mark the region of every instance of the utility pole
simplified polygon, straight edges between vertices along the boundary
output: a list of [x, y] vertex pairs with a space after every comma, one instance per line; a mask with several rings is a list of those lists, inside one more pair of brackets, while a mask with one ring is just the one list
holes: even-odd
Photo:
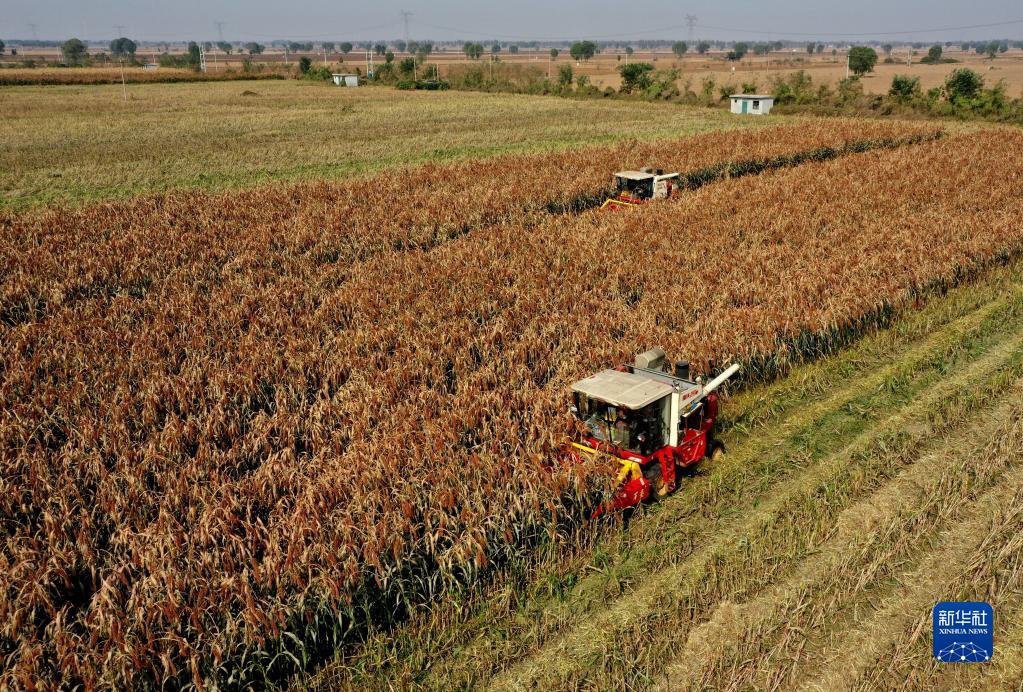
[[123, 100], [127, 103], [127, 97], [125, 77], [124, 68], [124, 61], [122, 56], [119, 60], [120, 64], [121, 73], [122, 81], [122, 86]]

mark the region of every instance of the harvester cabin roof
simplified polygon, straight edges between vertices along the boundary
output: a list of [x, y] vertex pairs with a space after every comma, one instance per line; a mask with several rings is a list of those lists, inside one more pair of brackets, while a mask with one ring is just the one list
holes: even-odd
[[572, 390], [590, 397], [617, 406], [638, 410], [657, 400], [669, 395], [673, 392], [672, 386], [664, 382], [657, 381], [643, 375], [609, 369], [573, 383]]
[[655, 177], [654, 173], [630, 170], [628, 171], [620, 171], [613, 174], [617, 177], [632, 180], [647, 180]]

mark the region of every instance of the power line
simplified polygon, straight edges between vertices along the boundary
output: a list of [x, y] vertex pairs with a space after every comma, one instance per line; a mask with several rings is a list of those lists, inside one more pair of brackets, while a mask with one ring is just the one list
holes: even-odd
[[[392, 29], [397, 26], [396, 21], [392, 20], [383, 24], [372, 26], [357, 28], [346, 28], [343, 33], [351, 35], [386, 29]], [[341, 32], [333, 32], [329, 33], [297, 35], [289, 33], [288, 37], [292, 39], [336, 39]], [[254, 38], [258, 38], [276, 40], [283, 40], [280, 33], [271, 35], [246, 32], [246, 35]]]
[[[922, 29], [908, 29], [893, 31], [855, 32], [797, 32], [729, 27], [699, 23], [701, 28], [726, 32], [770, 36], [813, 37], [868, 37], [934, 33], [1009, 26], [1023, 24], [1023, 19], [1017, 19], [991, 23]], [[566, 41], [579, 39], [579, 35], [573, 36], [545, 36], [504, 34], [433, 24], [419, 21], [418, 25], [432, 29], [453, 32], [463, 37], [486, 36], [500, 39], [519, 40]], [[691, 15], [687, 15], [686, 24], [660, 26], [656, 28], [602, 35], [587, 35], [591, 39], [603, 39], [610, 40], [636, 36], [656, 34], [666, 35], [673, 31], [692, 28], [688, 21]]]
[[770, 35], [815, 37], [869, 37], [935, 33], [1007, 26], [1019, 24], [1023, 24], [1023, 19], [990, 23], [925, 29], [912, 29], [893, 31], [856, 32], [794, 32], [755, 30], [726, 27], [703, 24], [701, 27], [722, 31], [760, 35]]

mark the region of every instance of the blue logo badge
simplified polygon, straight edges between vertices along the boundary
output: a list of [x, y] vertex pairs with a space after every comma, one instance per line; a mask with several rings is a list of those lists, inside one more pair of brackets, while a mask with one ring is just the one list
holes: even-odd
[[990, 660], [993, 654], [994, 613], [991, 604], [980, 602], [941, 602], [933, 608], [933, 656], [940, 662], [984, 662]]

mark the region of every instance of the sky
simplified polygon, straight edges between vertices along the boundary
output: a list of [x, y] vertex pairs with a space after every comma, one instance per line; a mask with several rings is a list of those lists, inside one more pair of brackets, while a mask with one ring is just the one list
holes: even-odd
[[0, 0], [0, 39], [64, 39], [72, 36], [103, 41], [123, 34], [137, 40], [217, 40], [220, 21], [225, 40], [296, 40], [300, 41], [396, 39], [405, 36], [401, 11], [409, 11], [409, 37], [418, 40], [474, 39], [503, 41], [594, 38], [603, 40], [688, 39], [686, 15], [697, 16], [694, 38], [756, 41], [781, 39], [837, 41], [865, 40], [914, 41], [1023, 37], [1023, 4], [1018, 0], [978, 0], [971, 3], [953, 0], [803, 0], [646, 0], [637, 3], [618, 0], [519, 0], [500, 2], [489, 0], [378, 0], [360, 3], [331, 0], [86, 0]]

